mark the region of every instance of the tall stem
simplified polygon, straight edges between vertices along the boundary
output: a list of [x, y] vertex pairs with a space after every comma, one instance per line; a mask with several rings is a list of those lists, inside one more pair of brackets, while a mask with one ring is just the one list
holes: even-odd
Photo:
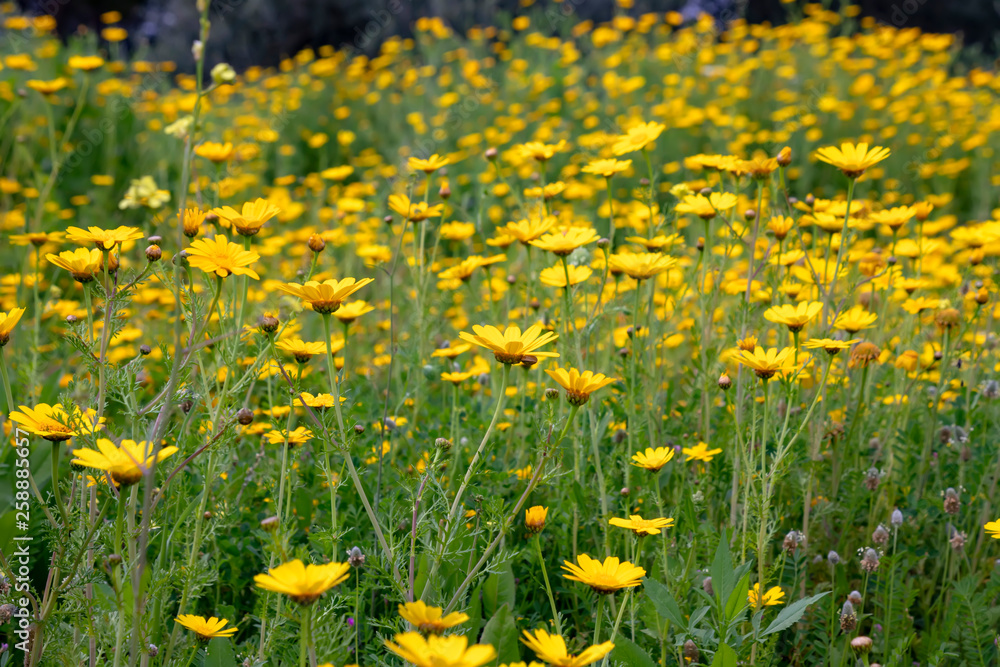
[[540, 544], [540, 533], [535, 535], [535, 547], [540, 569], [541, 569], [548, 599], [550, 604], [556, 634], [562, 635], [561, 623], [552, 590]]

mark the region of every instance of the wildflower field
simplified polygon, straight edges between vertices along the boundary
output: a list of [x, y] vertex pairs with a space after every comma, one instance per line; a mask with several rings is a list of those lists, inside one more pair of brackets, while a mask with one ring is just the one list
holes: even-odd
[[388, 38], [374, 56], [330, 48], [301, 52], [274, 69], [239, 72], [206, 57], [203, 44], [230, 7], [199, 0], [202, 17], [194, 75], [143, 57], [111, 14], [102, 29], [59, 42], [52, 18], [4, 13], [0, 49], [0, 338], [5, 443], [0, 453], [0, 666], [414, 665], [421, 667], [656, 665], [997, 666], [1000, 607], [1000, 406], [998, 316], [1000, 82], [990, 62], [949, 36], [877, 24], [853, 11], [789, 4], [790, 23], [772, 26], [631, 12], [626, 1], [608, 24], [579, 22], [570, 3], [546, 6], [461, 36], [435, 18], [417, 21], [412, 39]]

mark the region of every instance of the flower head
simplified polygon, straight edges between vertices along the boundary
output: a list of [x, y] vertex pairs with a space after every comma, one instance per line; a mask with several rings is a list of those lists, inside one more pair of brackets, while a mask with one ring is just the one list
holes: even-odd
[[672, 460], [675, 454], [675, 450], [670, 447], [659, 447], [657, 448], [648, 448], [643, 452], [638, 452], [632, 456], [632, 465], [644, 468], [653, 472], [657, 472], [665, 466], [668, 462]]
[[533, 533], [537, 533], [544, 529], [548, 511], [549, 508], [542, 506], [535, 506], [525, 510], [525, 525], [529, 532]]
[[557, 368], [553, 370], [545, 369], [546, 373], [566, 390], [569, 402], [574, 405], [583, 405], [589, 400], [590, 394], [617, 381], [615, 378], [610, 378], [600, 373], [594, 373], [588, 370], [582, 372], [574, 368], [567, 369]]
[[305, 363], [310, 361], [313, 356], [325, 354], [327, 347], [325, 343], [321, 342], [307, 342], [297, 338], [291, 338], [275, 342], [275, 347], [293, 356], [298, 363]]
[[850, 178], [857, 178], [863, 174], [865, 170], [888, 157], [890, 153], [889, 149], [880, 146], [876, 146], [869, 149], [869, 145], [864, 142], [854, 144], [844, 141], [839, 149], [833, 146], [820, 148], [816, 152], [816, 156], [819, 160], [835, 166]]
[[332, 562], [320, 565], [304, 564], [299, 558], [270, 569], [268, 573], [255, 575], [254, 580], [258, 587], [262, 589], [287, 595], [301, 605], [307, 605], [317, 600], [322, 594], [349, 578], [350, 567], [348, 563]]
[[685, 196], [683, 200], [675, 206], [676, 212], [684, 214], [692, 214], [705, 219], [710, 219], [716, 216], [719, 212], [727, 210], [736, 206], [737, 202], [736, 196], [727, 192], [712, 192], [709, 197], [699, 194]]
[[556, 152], [560, 152], [565, 149], [566, 144], [566, 140], [562, 140], [557, 144], [547, 144], [540, 142], [529, 142], [516, 146], [515, 148], [520, 156], [526, 158], [532, 158], [538, 161], [543, 162], [552, 158]]
[[205, 641], [220, 637], [230, 637], [238, 631], [236, 627], [224, 628], [229, 622], [225, 619], [220, 619], [215, 617], [207, 618], [189, 614], [185, 614], [177, 617], [175, 621], [187, 629], [195, 633], [200, 640]]
[[228, 142], [222, 143], [208, 141], [195, 146], [194, 151], [195, 154], [217, 164], [228, 161], [233, 156], [234, 152], [233, 144]]
[[270, 444], [283, 444], [289, 447], [299, 446], [308, 442], [314, 437], [313, 433], [305, 427], [300, 426], [290, 432], [284, 429], [274, 429], [264, 434], [264, 436]]
[[853, 333], [872, 327], [878, 318], [877, 314], [869, 312], [861, 305], [856, 305], [840, 314], [834, 322], [833, 327], [839, 329]]
[[260, 259], [259, 254], [246, 250], [240, 244], [229, 242], [224, 235], [218, 235], [213, 238], [195, 240], [186, 250], [190, 265], [207, 273], [213, 273], [219, 277], [224, 278], [230, 275], [245, 275], [258, 280], [260, 275], [248, 267]]
[[635, 280], [639, 281], [651, 278], [673, 267], [677, 263], [675, 258], [659, 253], [632, 253], [612, 255], [609, 259], [609, 267], [613, 272], [624, 273]]
[[771, 322], [785, 325], [791, 332], [799, 332], [810, 321], [816, 317], [823, 309], [823, 302], [801, 302], [795, 305], [784, 305], [774, 306], [765, 311], [764, 318]]
[[562, 567], [569, 574], [563, 574], [564, 578], [583, 583], [591, 587], [595, 592], [603, 594], [612, 593], [623, 588], [628, 588], [640, 586], [642, 578], [647, 574], [645, 570], [628, 562], [622, 562], [616, 557], [608, 557], [603, 563], [584, 554], [579, 554], [577, 558], [577, 565], [566, 560]]
[[795, 368], [793, 348], [784, 348], [780, 351], [775, 348], [771, 348], [766, 351], [758, 345], [752, 353], [741, 349], [735, 356], [736, 360], [742, 365], [750, 367], [761, 380], [767, 381], [777, 373], [789, 372]]
[[[92, 409], [83, 414], [76, 406], [69, 413], [59, 404], [50, 405], [42, 403], [32, 408], [22, 405], [19, 411], [12, 411], [9, 416], [10, 420], [20, 424], [21, 428], [29, 432], [52, 442], [62, 442], [82, 433], [93, 433], [98, 427], [94, 420], [96, 413]], [[101, 423], [106, 420], [102, 416]]]
[[841, 351], [850, 348], [858, 339], [853, 339], [845, 341], [827, 338], [820, 339], [811, 339], [805, 342], [802, 346], [808, 349], [821, 349], [831, 356], [837, 354]]
[[289, 283], [285, 285], [278, 285], [278, 290], [298, 297], [311, 306], [314, 311], [321, 314], [327, 314], [332, 313], [339, 309], [345, 299], [373, 281], [370, 277], [358, 280], [350, 277], [343, 279], [339, 282], [331, 279], [321, 282], [309, 281], [302, 285], [295, 283]]
[[48, 262], [58, 267], [69, 271], [74, 280], [82, 284], [92, 281], [95, 274], [101, 272], [103, 255], [99, 249], [93, 249], [79, 248], [73, 251], [65, 251], [58, 254], [47, 254], [46, 258]]
[[614, 644], [609, 641], [589, 647], [576, 655], [569, 654], [564, 640], [560, 635], [550, 634], [545, 629], [538, 629], [533, 632], [524, 631], [522, 642], [535, 652], [536, 656], [546, 663], [555, 667], [584, 667], [600, 660], [614, 649]]
[[631, 160], [604, 159], [599, 159], [591, 162], [584, 166], [581, 171], [585, 173], [602, 176], [606, 178], [610, 178], [616, 174], [621, 173], [629, 169], [632, 162]]
[[356, 300], [348, 303], [342, 303], [340, 307], [333, 314], [338, 320], [345, 324], [349, 324], [363, 315], [375, 310], [374, 306], [371, 306], [367, 301], [361, 300]]
[[86, 230], [70, 225], [67, 229], [67, 240], [83, 245], [93, 245], [100, 249], [110, 249], [127, 241], [141, 239], [144, 235], [138, 228], [122, 226], [109, 230], [104, 230], [93, 225]]
[[654, 122], [641, 123], [629, 129], [625, 134], [618, 137], [612, 146], [612, 151], [616, 156], [620, 156], [643, 149], [655, 141], [666, 128], [662, 123]]
[[776, 586], [769, 589], [761, 596], [759, 583], [755, 583], [752, 588], [748, 591], [748, 600], [751, 607], [758, 609], [763, 606], [773, 606], [783, 604], [784, 593], [780, 587]]
[[443, 204], [430, 205], [422, 201], [411, 201], [408, 196], [401, 194], [395, 194], [389, 196], [389, 208], [403, 216], [407, 220], [414, 222], [421, 222], [431, 217], [439, 217], [444, 213], [444, 208]]
[[1000, 540], [1000, 519], [988, 522], [984, 525], [984, 529], [988, 535], [989, 535], [994, 539]]
[[280, 213], [281, 209], [265, 199], [259, 198], [254, 201], [244, 203], [239, 212], [229, 206], [225, 206], [211, 210], [226, 223], [222, 226], [235, 228], [236, 232], [243, 236], [253, 236], [259, 232], [264, 223]]
[[707, 443], [700, 442], [693, 447], [687, 448], [682, 448], [682, 452], [686, 457], [685, 462], [693, 461], [708, 462], [712, 461], [714, 457], [722, 452], [721, 448], [709, 449]]
[[469, 620], [469, 615], [463, 613], [455, 612], [443, 616], [443, 608], [426, 605], [421, 599], [417, 601], [399, 605], [398, 612], [400, 616], [424, 633], [438, 633], [463, 623]]
[[118, 445], [106, 438], [99, 438], [96, 442], [98, 451], [86, 448], [73, 450], [73, 464], [104, 471], [109, 474], [116, 485], [124, 487], [130, 486], [138, 482], [146, 471], [150, 469], [154, 463], [164, 460], [178, 451], [176, 446], [161, 447], [158, 452], [154, 452], [154, 447], [145, 441], [124, 440]]
[[615, 517], [610, 519], [609, 523], [613, 526], [625, 528], [631, 530], [636, 536], [656, 535], [661, 533], [661, 529], [672, 527], [675, 521], [671, 518], [644, 519], [639, 515], [630, 515], [628, 519], [619, 518]]
[[484, 644], [468, 645], [468, 640], [464, 635], [434, 636], [425, 637], [416, 631], [395, 635], [394, 641], [385, 640], [385, 645], [389, 650], [417, 667], [479, 667], [496, 659], [496, 652], [492, 645]]
[[540, 347], [557, 339], [558, 335], [552, 332], [542, 333], [541, 325], [533, 325], [522, 333], [519, 327], [515, 326], [507, 327], [503, 332], [491, 325], [483, 326], [473, 325], [474, 335], [466, 332], [459, 333], [461, 339], [492, 351], [497, 361], [510, 365], [522, 364], [526, 356], [530, 355], [535, 358], [555, 358], [559, 356], [557, 352], [539, 351]]
[[450, 164], [450, 159], [447, 157], [443, 157], [435, 153], [426, 159], [421, 159], [414, 157], [410, 157], [408, 161], [408, 165], [411, 169], [423, 171], [426, 174], [430, 174]]
[[546, 234], [530, 242], [531, 245], [553, 253], [558, 256], [567, 256], [576, 249], [597, 241], [599, 237], [593, 228], [570, 227], [560, 231]]
[[543, 284], [552, 287], [565, 288], [567, 285], [567, 273], [569, 278], [569, 285], [572, 286], [583, 283], [590, 278], [593, 272], [589, 267], [583, 266], [568, 265], [564, 268], [562, 265], [558, 264], [544, 269], [539, 273], [539, 281]]
[[21, 318], [25, 311], [25, 308], [13, 308], [7, 313], [0, 312], [0, 347], [6, 346], [10, 339], [10, 335], [14, 328]]

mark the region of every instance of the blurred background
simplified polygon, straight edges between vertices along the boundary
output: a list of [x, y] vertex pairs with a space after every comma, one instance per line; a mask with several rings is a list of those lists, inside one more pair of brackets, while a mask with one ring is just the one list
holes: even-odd
[[[649, 12], [679, 11], [688, 20], [706, 12], [722, 23], [741, 17], [753, 22], [781, 23], [801, 14], [800, 3], [771, 0], [633, 0], [571, 0], [535, 2], [524, 0], [212, 0], [212, 32], [208, 47], [209, 63], [224, 61], [241, 70], [253, 65], [274, 66], [303, 49], [331, 45], [372, 55], [386, 38], [394, 35], [409, 36], [413, 24], [419, 17], [438, 16], [460, 34], [472, 26], [507, 25], [512, 17], [532, 12], [536, 28], [545, 32], [548, 18], [552, 34], [563, 32], [582, 20], [606, 21], [618, 10], [637, 16]], [[61, 36], [83, 31], [96, 32], [101, 28], [101, 14], [119, 12], [130, 37], [119, 46], [135, 57], [176, 62], [180, 71], [192, 70], [190, 47], [198, 32], [196, 0], [24, 0], [18, 3], [26, 13], [55, 15]], [[925, 31], [957, 33], [967, 45], [990, 55], [997, 54], [997, 36], [1000, 31], [1000, 3], [996, 0], [861, 0], [861, 14], [897, 27], [918, 27]], [[839, 3], [829, 0], [823, 3], [835, 11]]]

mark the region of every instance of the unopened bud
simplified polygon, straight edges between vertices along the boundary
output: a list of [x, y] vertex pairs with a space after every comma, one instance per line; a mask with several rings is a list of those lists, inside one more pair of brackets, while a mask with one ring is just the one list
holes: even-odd
[[268, 532], [272, 532], [276, 530], [279, 526], [280, 522], [278, 516], [271, 516], [265, 518], [261, 520], [260, 524], [260, 528]]
[[489, 147], [485, 152], [485, 158], [490, 161], [494, 161], [497, 157], [498, 153], [497, 149], [494, 147]]
[[327, 245], [324, 240], [319, 234], [311, 234], [307, 241], [308, 248], [315, 253], [321, 253]]
[[254, 416], [252, 411], [245, 407], [238, 411], [236, 416], [238, 423], [245, 426], [251, 424]]

